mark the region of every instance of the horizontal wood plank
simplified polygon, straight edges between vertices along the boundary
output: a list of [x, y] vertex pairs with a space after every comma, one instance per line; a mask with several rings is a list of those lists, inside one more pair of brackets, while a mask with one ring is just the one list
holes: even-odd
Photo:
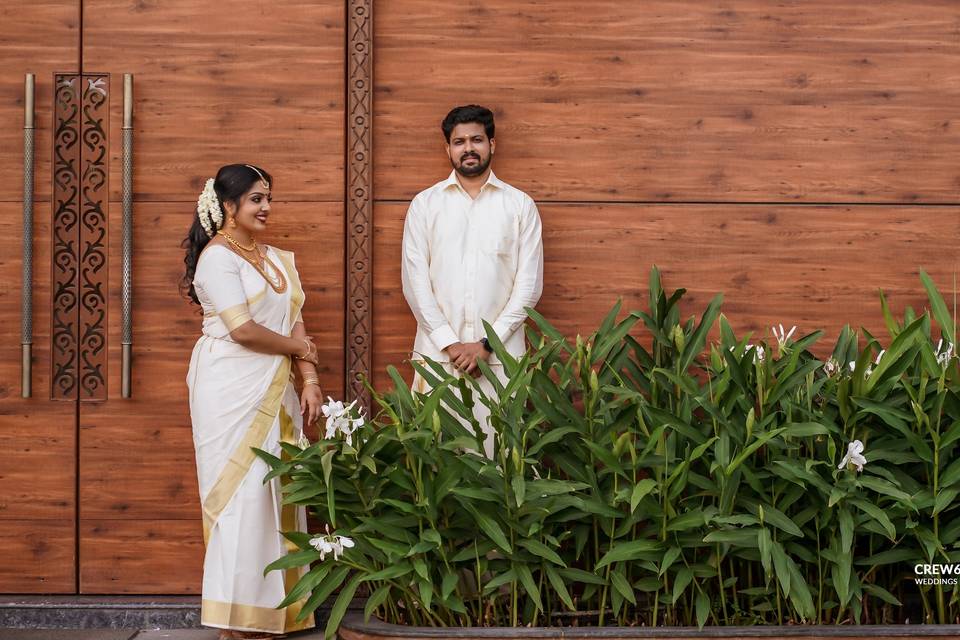
[[222, 165], [241, 161], [261, 165], [275, 176], [277, 199], [308, 201], [340, 201], [343, 196], [344, 9], [341, 1], [284, 0], [267, 4], [243, 0], [229, 6], [174, 0], [157, 3], [131, 0], [92, 0], [83, 3], [84, 19], [83, 57], [85, 69], [112, 73], [111, 116], [111, 189], [114, 199], [119, 198], [121, 168], [120, 147], [123, 106], [122, 74], [134, 73], [135, 200], [195, 200], [206, 181]]
[[75, 589], [76, 572], [75, 545], [75, 523], [71, 517], [53, 520], [0, 520], [0, 593], [73, 593]]
[[851, 0], [772, 4], [763, 0], [734, 0], [725, 3], [595, 0], [586, 12], [578, 0], [484, 0], [458, 12], [431, 0], [378, 3], [375, 27], [375, 191], [377, 199], [408, 199], [425, 186], [422, 176], [449, 172], [439, 122], [454, 105], [478, 103], [493, 107], [497, 116], [497, 172], [536, 198], [562, 201], [953, 202], [960, 200], [960, 169], [955, 156], [960, 141], [957, 22], [956, 7], [948, 2], [885, 0], [867, 3]]
[[191, 521], [175, 520], [84, 520], [80, 528], [80, 593], [87, 594], [200, 594], [204, 550], [200, 518]]
[[[922, 267], [935, 279], [946, 297], [952, 294], [960, 260], [955, 249], [960, 241], [960, 214], [953, 208], [917, 207], [636, 205], [544, 205], [540, 207], [544, 228], [545, 288], [537, 310], [567, 336], [591, 333], [620, 296], [626, 310], [647, 308], [648, 276], [652, 264], [660, 267], [665, 289], [687, 288], [682, 316], [699, 315], [716, 293], [724, 293], [723, 311], [739, 335], [749, 332], [769, 340], [771, 324], [797, 325], [800, 333], [825, 330], [816, 351], [829, 352], [843, 325], [863, 326], [882, 339], [889, 339], [883, 324], [877, 291], [882, 288], [896, 315], [909, 304], [919, 311], [926, 307], [926, 296], [918, 275]], [[375, 214], [374, 326], [375, 383], [383, 389], [391, 384], [384, 371], [387, 364], [403, 364], [412, 346], [416, 326], [400, 288], [400, 246], [405, 205], [378, 204]]]

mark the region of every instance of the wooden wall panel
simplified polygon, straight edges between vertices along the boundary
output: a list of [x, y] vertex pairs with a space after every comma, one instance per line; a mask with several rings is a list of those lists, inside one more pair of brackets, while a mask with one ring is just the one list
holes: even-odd
[[36, 213], [34, 251], [33, 398], [21, 399], [21, 203], [1, 202], [0, 207], [0, 592], [72, 593], [75, 587], [75, 535], [76, 403], [50, 400], [50, 209], [41, 205]]
[[0, 593], [70, 593], [74, 591], [76, 573], [74, 535], [75, 523], [71, 517], [58, 520], [0, 520]]
[[[343, 33], [344, 11], [342, 0], [284, 0], [268, 3], [234, 0], [218, 3], [177, 0], [146, 2], [134, 0], [87, 0], [83, 2], [84, 20], [83, 58], [85, 70], [135, 75], [135, 198], [139, 201], [195, 201], [204, 183], [223, 163], [246, 162], [259, 164], [275, 175], [278, 196], [287, 200], [342, 201], [344, 180], [343, 127]], [[112, 139], [119, 140], [122, 121], [121, 101], [113, 99]], [[120, 177], [120, 144], [112, 152], [111, 175]], [[120, 180], [112, 181], [112, 200], [119, 200]]]
[[81, 556], [83, 560], [81, 578], [81, 592], [91, 594], [200, 594], [204, 550], [200, 520], [156, 520], [147, 522], [131, 520], [88, 520], [81, 524]]
[[728, 2], [595, 0], [586, 11], [578, 0], [478, 0], [455, 9], [432, 0], [379, 1], [375, 23], [375, 195], [380, 200], [407, 200], [424, 187], [423, 175], [440, 176], [449, 171], [438, 123], [452, 106], [475, 102], [495, 107], [498, 121], [498, 174], [538, 199], [566, 201], [937, 202], [960, 202], [960, 105], [958, 16], [956, 3], [940, 0], [820, 0], [774, 4], [763, 0], [732, 0]]
[[[956, 208], [928, 207], [761, 205], [736, 207], [721, 205], [541, 205], [545, 254], [545, 290], [537, 309], [567, 336], [592, 332], [619, 296], [624, 298], [624, 309], [646, 309], [650, 265], [659, 265], [666, 289], [687, 288], [683, 315], [699, 314], [716, 292], [725, 293], [724, 312], [739, 335], [751, 331], [768, 339], [771, 324], [797, 325], [799, 331], [826, 330], [818, 349], [828, 351], [844, 323], [864, 327], [886, 339], [877, 291], [882, 288], [896, 314], [909, 304], [920, 310], [927, 302], [918, 274], [921, 267], [929, 272], [945, 295], [952, 295], [955, 275], [960, 271], [960, 213]], [[406, 205], [382, 204], [376, 208], [374, 351], [376, 382], [382, 389], [391, 386], [384, 367], [403, 363], [412, 346], [416, 325], [400, 290], [400, 245]]]
[[[0, 457], [0, 519], [17, 519], [70, 520], [74, 515], [75, 427], [76, 407], [74, 403], [50, 401], [50, 242], [50, 218], [48, 206], [35, 222], [34, 269], [33, 398], [21, 399], [21, 236], [20, 203], [0, 203]], [[7, 550], [0, 546], [0, 564]]]
[[[76, 71], [79, 65], [79, 2], [75, 0], [42, 0], [35, 2], [6, 2], [0, 5], [0, 58], [3, 62], [3, 72], [0, 76], [0, 172], [7, 180], [6, 187], [0, 195], [0, 201], [21, 201], [22, 191], [24, 104], [24, 75], [31, 72], [36, 75], [35, 103], [36, 169], [35, 197], [39, 203], [49, 199], [51, 190], [51, 134], [54, 73]], [[49, 209], [38, 209], [38, 213], [49, 218]]]
[[[116, 311], [110, 315], [109, 402], [82, 404], [80, 428], [80, 520], [120, 518], [145, 519], [199, 519], [199, 503], [185, 378], [192, 350], [200, 334], [201, 319], [196, 307], [180, 296], [177, 286], [183, 267], [181, 250], [171, 249], [190, 221], [190, 212], [179, 204], [137, 203], [136, 208], [134, 272], [133, 386], [131, 399], [120, 399], [120, 314]], [[267, 242], [295, 252], [298, 268], [307, 297], [304, 320], [319, 349], [321, 359], [320, 376], [323, 392], [338, 397], [342, 394], [343, 370], [342, 203], [291, 203], [274, 201]], [[110, 281], [111, 309], [120, 309], [120, 232], [119, 205], [111, 204]], [[336, 229], [332, 240], [318, 241], [325, 230]], [[97, 546], [90, 545], [90, 552], [97, 554]]]

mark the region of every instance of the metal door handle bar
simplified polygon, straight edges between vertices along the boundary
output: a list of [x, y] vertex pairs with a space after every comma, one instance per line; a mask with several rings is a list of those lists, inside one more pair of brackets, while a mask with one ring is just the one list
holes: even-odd
[[21, 380], [21, 397], [26, 398], [32, 397], [32, 319], [33, 312], [32, 297], [33, 228], [34, 156], [34, 104], [35, 74], [25, 74], [24, 104], [23, 193], [22, 273], [21, 326], [22, 375]]
[[122, 285], [121, 296], [122, 306], [121, 339], [122, 356], [121, 367], [121, 397], [131, 398], [132, 340], [132, 314], [133, 194], [132, 186], [133, 174], [133, 74], [124, 74], [124, 111], [122, 131]]

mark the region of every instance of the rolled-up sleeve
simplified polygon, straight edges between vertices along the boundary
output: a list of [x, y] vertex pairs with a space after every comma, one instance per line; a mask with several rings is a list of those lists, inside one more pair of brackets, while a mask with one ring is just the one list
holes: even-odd
[[512, 291], [506, 304], [492, 326], [501, 341], [506, 341], [524, 322], [527, 316], [525, 308], [535, 306], [539, 300], [543, 290], [543, 260], [542, 225], [538, 210], [532, 199], [527, 196], [521, 214], [519, 229], [518, 267]]
[[443, 314], [434, 294], [429, 269], [430, 249], [424, 214], [417, 199], [413, 199], [405, 218], [402, 244], [401, 277], [403, 294], [418, 323], [425, 331], [437, 349], [441, 351], [460, 340]]

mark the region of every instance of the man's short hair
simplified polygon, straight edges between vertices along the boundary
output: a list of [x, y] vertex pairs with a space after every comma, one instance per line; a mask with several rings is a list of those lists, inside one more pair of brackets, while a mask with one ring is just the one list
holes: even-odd
[[477, 105], [457, 106], [449, 112], [442, 122], [441, 126], [445, 139], [449, 143], [452, 131], [457, 125], [467, 123], [477, 123], [482, 125], [488, 138], [493, 140], [495, 133], [494, 115], [491, 110], [485, 107]]

